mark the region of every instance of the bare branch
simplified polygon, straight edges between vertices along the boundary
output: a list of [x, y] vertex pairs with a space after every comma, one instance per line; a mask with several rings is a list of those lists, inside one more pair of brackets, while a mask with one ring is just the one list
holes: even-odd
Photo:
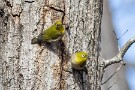
[[105, 81], [100, 85], [102, 85], [109, 81], [121, 68], [123, 64], [124, 66], [124, 62], [122, 62], [115, 72]]
[[135, 41], [135, 37], [134, 37], [130, 39], [126, 42], [126, 43], [118, 53], [116, 56], [110, 59], [104, 61], [104, 68], [106, 68], [106, 67], [115, 63], [120, 63], [118, 62], [122, 61], [123, 57], [129, 48]]
[[127, 30], [122, 34], [123, 35], [116, 39], [119, 40], [129, 31]]

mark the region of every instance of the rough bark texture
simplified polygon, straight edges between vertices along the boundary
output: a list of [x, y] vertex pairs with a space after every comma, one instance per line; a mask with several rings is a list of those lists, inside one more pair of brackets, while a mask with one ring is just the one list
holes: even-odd
[[101, 73], [100, 75], [100, 70], [102, 70], [99, 66], [99, 62], [100, 44], [100, 29], [102, 9], [102, 1], [98, 0], [71, 0], [68, 5], [70, 5], [70, 7], [69, 11], [66, 12], [69, 13], [70, 22], [69, 27], [70, 25], [67, 37], [69, 36], [67, 45], [69, 52], [69, 54], [71, 54], [78, 50], [82, 50], [88, 52], [91, 59], [90, 58], [87, 64], [88, 75], [87, 75], [83, 72], [81, 72], [73, 71], [74, 75], [70, 74], [68, 76], [74, 77], [73, 79], [71, 78], [68, 78], [74, 87], [75, 90], [99, 90], [100, 88], [100, 83], [102, 75]]
[[[100, 86], [103, 73], [103, 69], [99, 66], [100, 62], [100, 34], [101, 30], [102, 4], [102, 0], [32, 0], [1, 0], [0, 3], [0, 77], [0, 86], [1, 90], [100, 90], [101, 88]], [[45, 44], [41, 46], [37, 45], [31, 45], [31, 39], [36, 36], [45, 28], [49, 27], [54, 21], [60, 17], [64, 17], [64, 23], [66, 23], [68, 27], [66, 30], [67, 31], [64, 37], [63, 42], [53, 43], [49, 46]], [[79, 50], [85, 51], [89, 53], [90, 59], [88, 60], [86, 68], [87, 68], [88, 72], [72, 70], [69, 60], [70, 60], [70, 55]]]

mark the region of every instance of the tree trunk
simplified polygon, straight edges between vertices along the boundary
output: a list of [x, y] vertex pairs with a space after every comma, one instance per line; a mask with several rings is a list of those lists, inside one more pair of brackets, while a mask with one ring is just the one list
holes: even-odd
[[[1, 75], [0, 82], [0, 86], [1, 90], [101, 90], [101, 81], [103, 74], [103, 68], [99, 65], [101, 60], [100, 59], [100, 43], [101, 35], [100, 37], [101, 28], [102, 8], [102, 4], [103, 4], [102, 0], [32, 0], [9, 0], [11, 1], [6, 0], [2, 0], [0, 3], [0, 77]], [[42, 30], [47, 28], [55, 22], [55, 20], [62, 17], [64, 22], [68, 28], [66, 28], [66, 33], [63, 38], [62, 42], [53, 43], [49, 46], [45, 44], [41, 46], [37, 45], [31, 45], [31, 39], [39, 34]], [[70, 57], [74, 52], [82, 50], [88, 52], [90, 58], [87, 63], [86, 67], [89, 73], [82, 71], [72, 70], [70, 62]]]

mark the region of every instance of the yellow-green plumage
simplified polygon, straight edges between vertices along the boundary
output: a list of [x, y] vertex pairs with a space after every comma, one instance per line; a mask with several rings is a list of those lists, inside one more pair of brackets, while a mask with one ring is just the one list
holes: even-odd
[[31, 42], [33, 44], [35, 44], [41, 42], [50, 42], [57, 41], [61, 39], [65, 32], [64, 26], [63, 25], [61, 21], [56, 21], [54, 24], [47, 29], [43, 31], [43, 32], [39, 34], [37, 38], [33, 38]]
[[74, 53], [71, 57], [71, 63], [72, 67], [79, 70], [83, 69], [84, 65], [85, 67], [86, 61], [88, 58], [88, 54], [85, 52], [79, 51], [81, 52], [78, 52]]

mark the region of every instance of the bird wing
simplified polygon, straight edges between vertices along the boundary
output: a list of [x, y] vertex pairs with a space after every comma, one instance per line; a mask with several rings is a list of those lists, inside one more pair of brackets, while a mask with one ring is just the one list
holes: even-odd
[[83, 68], [85, 66], [86, 62], [82, 62], [84, 63], [80, 64], [80, 67]]

